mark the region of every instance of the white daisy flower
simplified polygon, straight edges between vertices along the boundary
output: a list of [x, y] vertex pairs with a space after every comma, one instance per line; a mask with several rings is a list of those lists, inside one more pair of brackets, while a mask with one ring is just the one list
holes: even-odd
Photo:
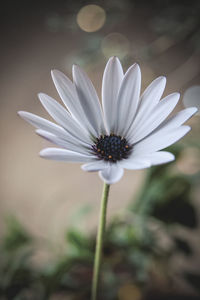
[[138, 65], [134, 64], [124, 74], [119, 58], [111, 57], [108, 62], [104, 71], [102, 87], [102, 109], [95, 89], [92, 83], [84, 71], [76, 65], [73, 66], [73, 82], [62, 73], [56, 70], [52, 71], [52, 77], [56, 88], [66, 108], [46, 94], [38, 94], [41, 103], [57, 124], [28, 112], [20, 111], [19, 115], [38, 129], [36, 131], [39, 135], [62, 148], [47, 148], [40, 151], [40, 156], [44, 158], [61, 161], [84, 163], [81, 168], [86, 171], [97, 171], [104, 182], [111, 184], [120, 180], [123, 175], [125, 169], [139, 170], [152, 166], [169, 162], [175, 159], [172, 153], [164, 151], [160, 151], [176, 142], [186, 134], [191, 128], [182, 124], [188, 120], [197, 110], [195, 107], [186, 108], [166, 120], [176, 105], [180, 97], [179, 93], [173, 93], [160, 100], [166, 85], [166, 77], [159, 77], [150, 84], [140, 97], [141, 81], [141, 73]]

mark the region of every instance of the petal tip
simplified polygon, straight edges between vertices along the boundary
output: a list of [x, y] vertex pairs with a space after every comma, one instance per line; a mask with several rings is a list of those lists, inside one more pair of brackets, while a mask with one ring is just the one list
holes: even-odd
[[160, 84], [166, 85], [166, 82], [167, 80], [165, 76], [160, 76], [156, 78], [153, 82], [156, 82]]
[[167, 96], [169, 97], [173, 97], [171, 98], [178, 101], [179, 100], [181, 95], [180, 92], [175, 92], [169, 95]]
[[86, 171], [85, 166], [85, 164], [84, 164], [80, 166], [83, 171]]
[[45, 94], [41, 92], [40, 91], [37, 95], [40, 101], [42, 101], [42, 100], [45, 95]]
[[135, 63], [135, 68], [137, 71], [137, 72], [141, 74], [141, 70], [139, 64], [137, 63]]
[[24, 119], [25, 119], [25, 118], [29, 113], [25, 111], [18, 111], [17, 114], [19, 116]]
[[192, 129], [191, 126], [187, 126], [189, 125], [185, 126], [185, 128], [186, 126], [188, 131], [186, 132], [188, 132]]
[[72, 66], [72, 70], [80, 69], [79, 65], [78, 65], [74, 63]]
[[21, 116], [23, 113], [23, 111], [17, 111], [17, 115], [21, 117]]
[[65, 76], [65, 74], [60, 71], [56, 69], [52, 69], [54, 70], [51, 70], [51, 76], [54, 82], [55, 81], [57, 80], [58, 77], [58, 79], [63, 76]]
[[39, 156], [43, 158], [48, 158], [48, 152], [50, 148], [44, 148], [46, 149], [42, 149], [39, 153]]
[[109, 61], [110, 60], [117, 61], [120, 61], [118, 57], [114, 55], [115, 56], [110, 57]]
[[198, 108], [196, 107], [192, 107], [190, 108], [194, 110], [192, 110], [193, 114], [196, 114], [198, 112]]
[[43, 93], [38, 93], [38, 97], [42, 105], [44, 105], [44, 103], [47, 103], [49, 99], [48, 100], [48, 95], [47, 95]]
[[191, 129], [191, 126], [187, 125], [183, 125], [179, 128], [182, 128], [184, 130], [183, 134], [181, 138], [185, 136], [190, 130], [191, 132], [192, 127]]
[[51, 70], [51, 76], [54, 80], [54, 78], [58, 72], [56, 69], [52, 69], [54, 70]]
[[77, 75], [81, 73], [82, 72], [84, 71], [80, 68], [81, 67], [76, 64], [73, 64], [72, 66], [72, 70], [73, 80], [75, 81]]
[[176, 158], [174, 154], [172, 158], [171, 156], [171, 160], [168, 162], [172, 161], [171, 162], [175, 160]]
[[56, 69], [52, 69], [51, 72], [51, 74], [52, 76], [58, 73], [60, 73], [60, 71]]
[[44, 153], [45, 153], [44, 149], [40, 151], [39, 154], [40, 157], [44, 157]]
[[141, 75], [141, 72], [140, 67], [138, 63], [135, 63], [129, 67], [126, 73], [129, 74], [137, 74], [137, 77], [138, 75], [140, 79]]
[[165, 76], [161, 76], [157, 78], [161, 81], [163, 81], [163, 83], [166, 83], [167, 80]]

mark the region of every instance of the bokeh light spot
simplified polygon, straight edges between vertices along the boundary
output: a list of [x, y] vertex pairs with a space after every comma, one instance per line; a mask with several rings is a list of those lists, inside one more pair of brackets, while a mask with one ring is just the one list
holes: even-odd
[[187, 89], [184, 94], [183, 99], [183, 103], [186, 108], [189, 107], [194, 106], [198, 108], [198, 110], [197, 114], [200, 114], [200, 87], [199, 85], [197, 86], [193, 86]]
[[105, 10], [101, 7], [97, 5], [86, 5], [80, 9], [77, 15], [77, 22], [79, 26], [83, 31], [90, 32], [94, 32], [99, 30], [104, 24], [106, 19], [106, 15]]
[[105, 57], [108, 58], [112, 56], [117, 56], [121, 59], [123, 59], [129, 52], [130, 48], [130, 44], [128, 39], [123, 35], [119, 33], [112, 33], [108, 35], [102, 40], [101, 47], [102, 51]]
[[137, 300], [141, 300], [142, 296], [140, 290], [136, 285], [130, 284], [126, 284], [124, 285], [119, 288], [118, 295], [120, 300], [133, 300], [131, 299]]

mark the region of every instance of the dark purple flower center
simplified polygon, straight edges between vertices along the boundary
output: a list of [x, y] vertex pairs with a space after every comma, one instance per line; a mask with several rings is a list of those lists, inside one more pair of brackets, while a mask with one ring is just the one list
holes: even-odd
[[124, 137], [118, 136], [114, 134], [110, 134], [112, 135], [103, 135], [96, 139], [96, 143], [92, 146], [93, 150], [98, 157], [106, 161], [116, 162], [122, 159], [126, 159], [129, 155], [132, 148]]

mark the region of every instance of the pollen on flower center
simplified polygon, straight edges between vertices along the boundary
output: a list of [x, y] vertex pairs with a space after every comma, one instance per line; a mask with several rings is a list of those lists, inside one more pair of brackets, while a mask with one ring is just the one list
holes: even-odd
[[116, 162], [122, 159], [128, 158], [129, 155], [132, 148], [124, 137], [118, 136], [114, 134], [110, 134], [112, 135], [103, 135], [96, 139], [96, 143], [92, 146], [93, 150], [98, 157], [106, 161]]

